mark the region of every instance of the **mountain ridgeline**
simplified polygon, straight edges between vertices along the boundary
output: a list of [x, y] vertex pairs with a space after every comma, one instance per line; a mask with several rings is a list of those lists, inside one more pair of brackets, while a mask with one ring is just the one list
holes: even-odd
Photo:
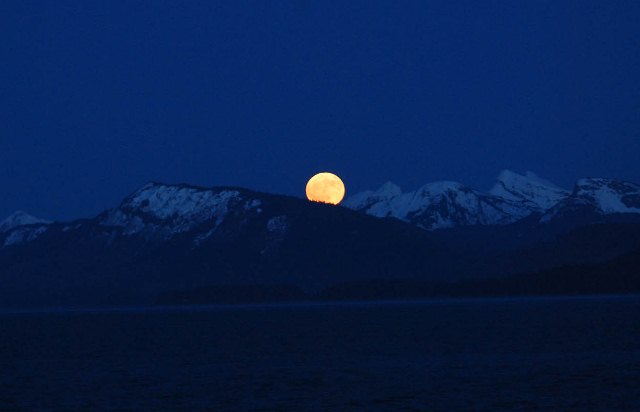
[[399, 187], [389, 182], [376, 191], [367, 191], [354, 195], [345, 201], [345, 206], [378, 217], [394, 217], [427, 230], [432, 230], [475, 225], [503, 225], [517, 222], [531, 216], [536, 216], [540, 224], [564, 219], [573, 220], [577, 223], [590, 223], [606, 216], [634, 214], [640, 213], [640, 186], [632, 183], [600, 178], [579, 179], [572, 191], [563, 189], [528, 172], [525, 176], [506, 170], [501, 172], [494, 187], [488, 192], [481, 192], [456, 182], [442, 182], [430, 183], [412, 192], [403, 193]]
[[572, 190], [565, 190], [530, 173], [523, 175], [504, 170], [491, 190], [484, 193], [455, 182], [430, 183], [415, 191], [406, 193], [390, 182], [377, 190], [355, 194], [338, 207], [287, 196], [261, 193], [237, 187], [203, 187], [149, 183], [125, 198], [119, 205], [92, 218], [68, 222], [48, 222], [19, 211], [0, 224], [0, 307], [59, 307], [202, 303], [221, 303], [308, 300], [414, 298], [433, 296], [450, 296], [573, 293], [627, 293], [640, 291], [640, 274], [634, 265], [640, 255], [640, 187], [632, 183], [598, 178], [580, 179]]

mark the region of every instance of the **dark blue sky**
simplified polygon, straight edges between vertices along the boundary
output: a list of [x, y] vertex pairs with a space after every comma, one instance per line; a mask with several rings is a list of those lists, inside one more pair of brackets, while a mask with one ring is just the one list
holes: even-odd
[[0, 217], [20, 208], [45, 218], [62, 219], [91, 216], [118, 203], [122, 197], [149, 180], [210, 185], [239, 185], [259, 190], [303, 196], [306, 179], [316, 171], [331, 170], [343, 176], [350, 194], [392, 180], [407, 190], [435, 180], [457, 180], [486, 190], [501, 169], [531, 170], [566, 187], [582, 176], [616, 177], [640, 183], [640, 1], [509, 1], [331, 2], [151, 1], [12, 1], [0, 2]]

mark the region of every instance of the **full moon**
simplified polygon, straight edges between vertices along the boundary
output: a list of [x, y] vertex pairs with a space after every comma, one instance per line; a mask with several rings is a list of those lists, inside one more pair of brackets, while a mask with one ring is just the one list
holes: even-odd
[[334, 174], [327, 172], [323, 172], [315, 175], [309, 180], [306, 186], [306, 192], [307, 198], [311, 201], [327, 203], [336, 205], [340, 203], [344, 197], [345, 193], [345, 186], [341, 179]]

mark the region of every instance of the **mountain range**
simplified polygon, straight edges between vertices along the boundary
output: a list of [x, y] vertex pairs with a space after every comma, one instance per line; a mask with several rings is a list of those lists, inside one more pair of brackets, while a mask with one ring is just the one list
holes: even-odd
[[395, 184], [388, 182], [375, 191], [366, 191], [352, 196], [344, 202], [344, 206], [378, 217], [393, 217], [427, 230], [443, 229], [462, 226], [483, 225], [503, 225], [513, 223], [534, 215], [541, 224], [578, 214], [595, 219], [599, 216], [640, 213], [640, 186], [632, 183], [615, 180], [598, 178], [587, 178], [578, 180], [572, 190], [566, 190], [538, 177], [531, 172], [521, 175], [505, 169], [500, 173], [494, 186], [487, 192], [481, 192], [459, 183], [446, 181], [427, 184], [414, 191], [405, 193]]
[[[124, 199], [119, 205], [92, 218], [66, 222], [49, 222], [18, 211], [0, 224], [0, 307], [43, 307], [141, 305], [157, 303], [170, 303], [289, 300], [314, 297], [365, 298], [376, 284], [449, 285], [435, 289], [452, 294], [474, 282], [500, 282], [501, 286], [517, 279], [532, 279], [532, 273], [545, 273], [565, 267], [608, 267], [606, 262], [640, 251], [640, 185], [611, 179], [589, 178], [578, 180], [572, 190], [565, 190], [529, 172], [523, 175], [503, 170], [492, 189], [485, 193], [456, 182], [433, 182], [407, 194], [390, 182], [377, 190], [358, 193], [346, 199], [341, 207], [316, 203], [293, 197], [263, 193], [237, 187], [206, 188], [183, 184], [148, 183]], [[634, 291], [638, 282], [626, 282], [629, 287], [618, 292]], [[413, 289], [433, 292], [433, 286]], [[359, 285], [344, 289], [339, 285]], [[494, 285], [494, 293], [504, 290]], [[337, 290], [350, 293], [328, 293]]]

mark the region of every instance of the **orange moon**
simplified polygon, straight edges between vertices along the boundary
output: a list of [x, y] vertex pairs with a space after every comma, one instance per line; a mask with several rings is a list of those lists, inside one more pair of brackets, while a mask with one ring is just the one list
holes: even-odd
[[334, 174], [327, 172], [323, 172], [317, 174], [310, 178], [306, 186], [306, 192], [307, 198], [311, 201], [327, 203], [336, 205], [340, 203], [344, 197], [345, 193], [345, 186], [341, 179]]

